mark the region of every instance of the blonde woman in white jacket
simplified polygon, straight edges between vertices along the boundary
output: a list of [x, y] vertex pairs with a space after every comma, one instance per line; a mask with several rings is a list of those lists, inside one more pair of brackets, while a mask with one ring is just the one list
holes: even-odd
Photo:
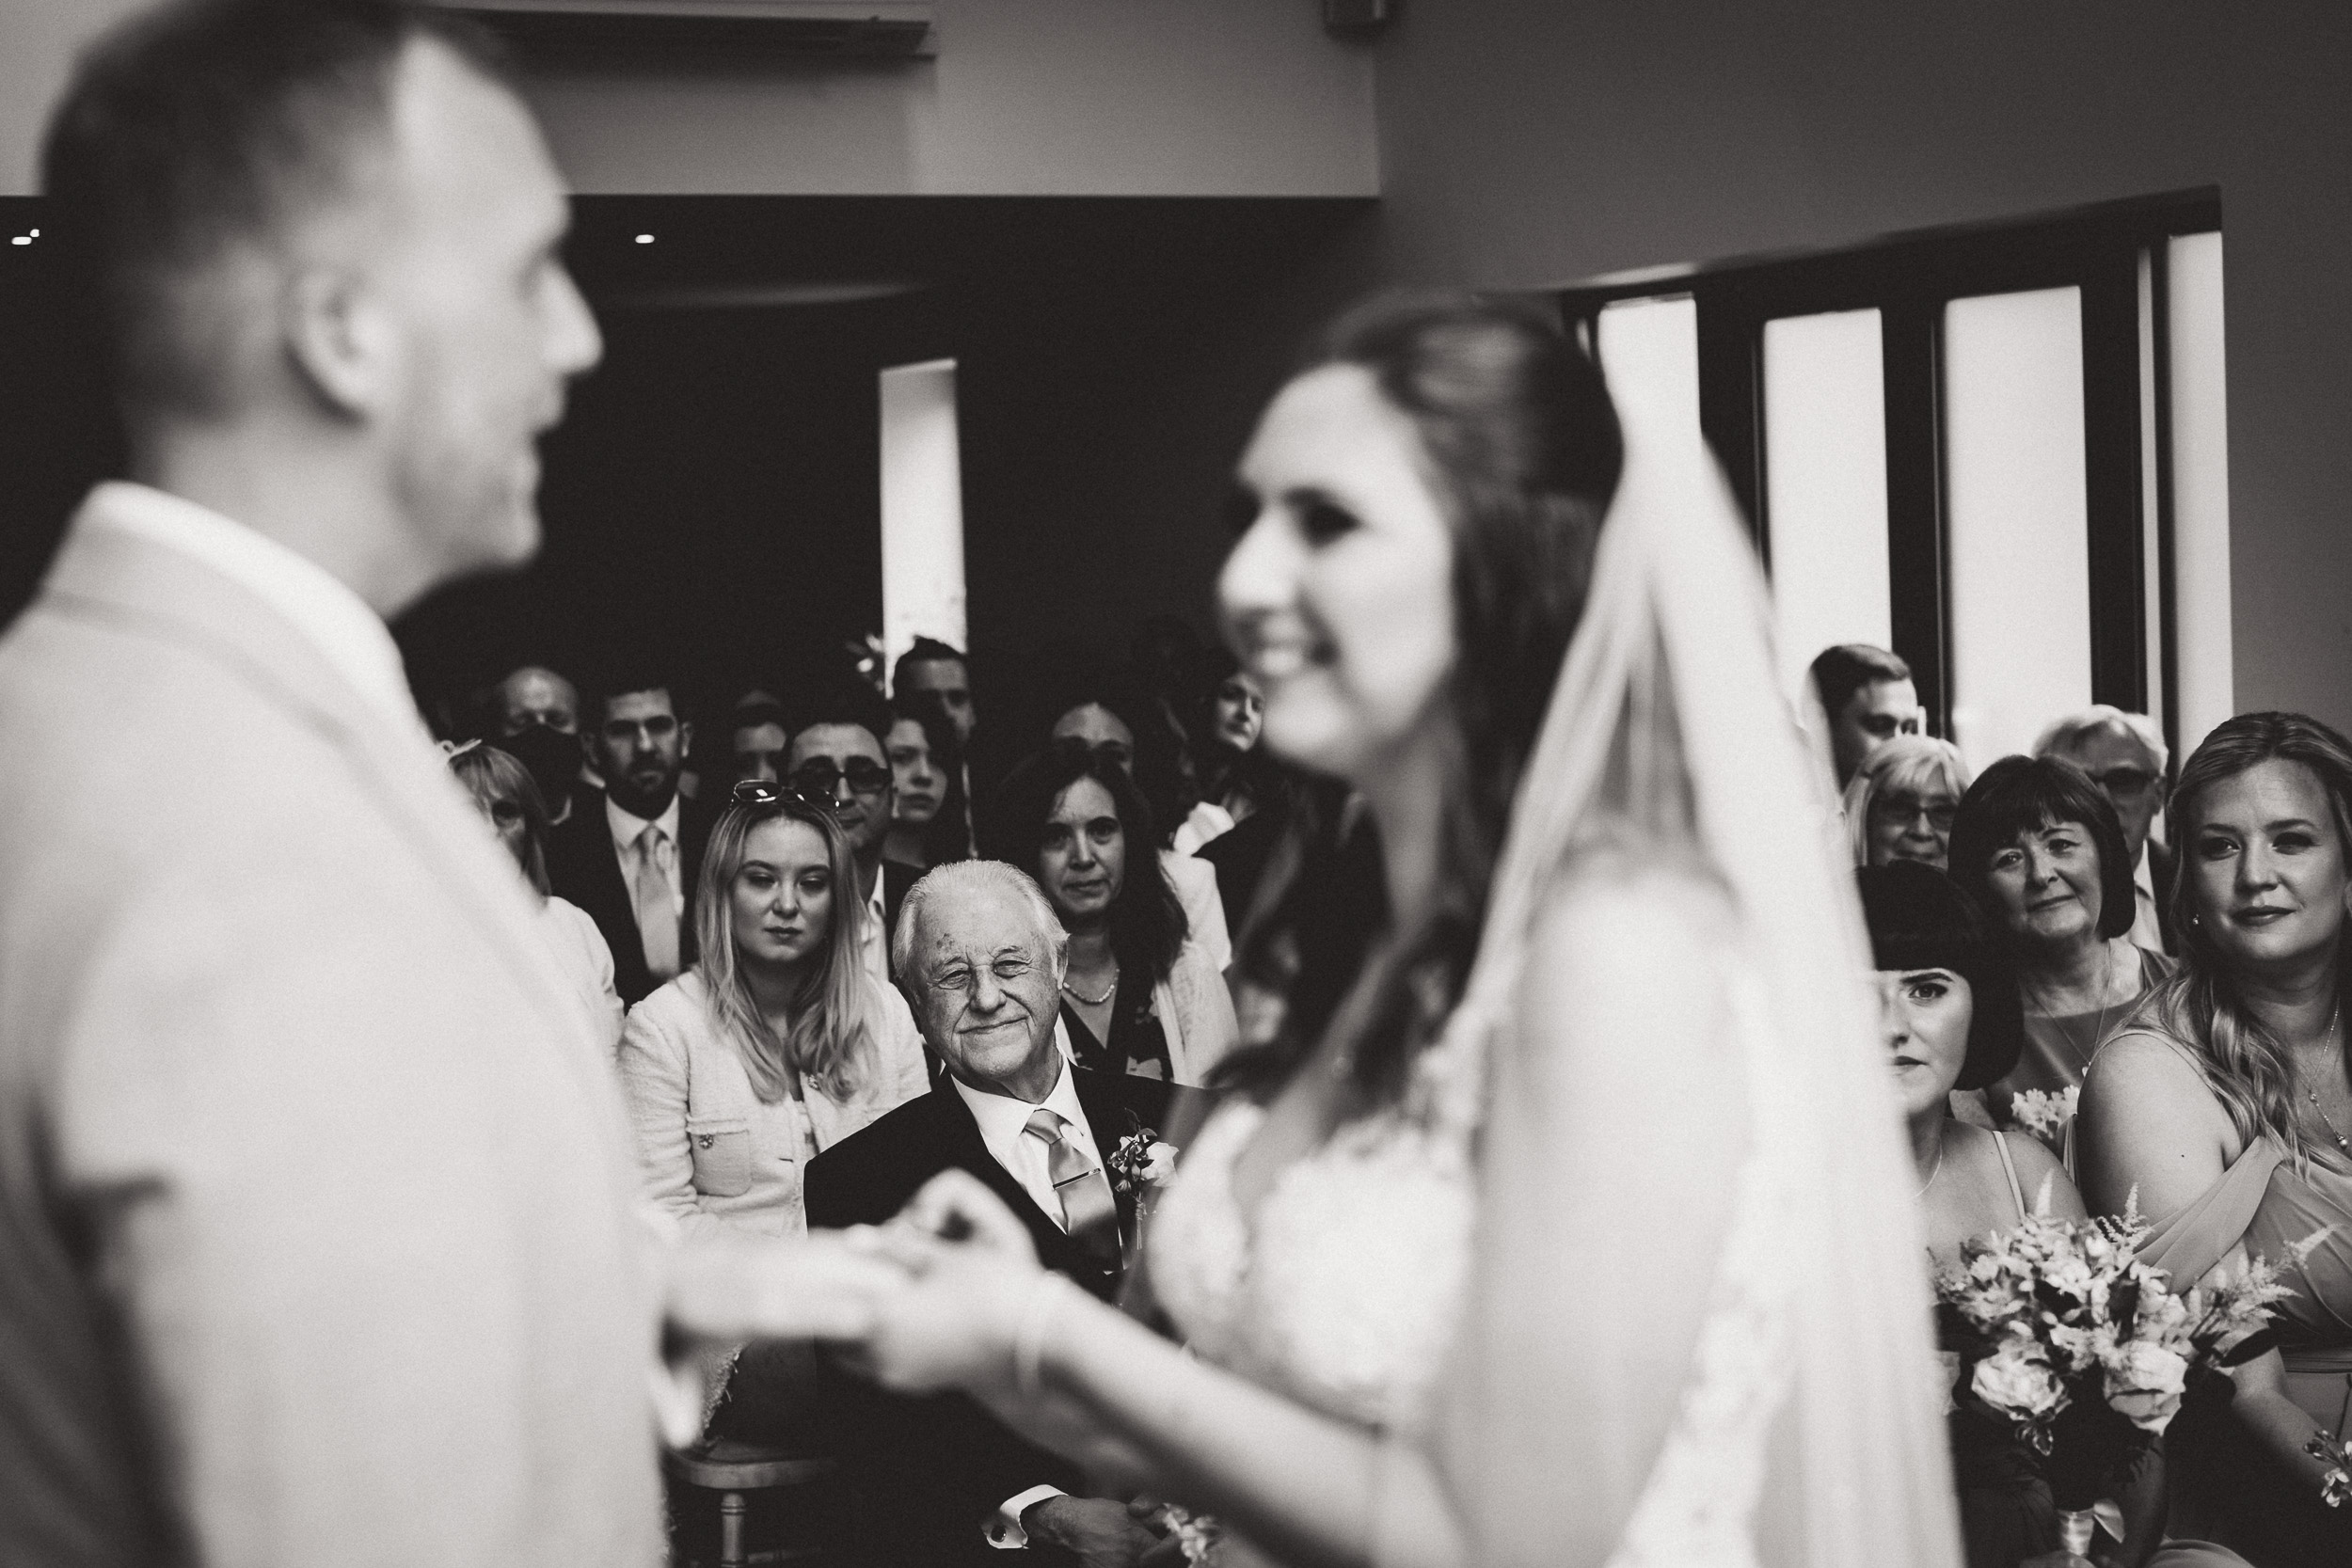
[[624, 1025], [619, 1056], [648, 1198], [690, 1235], [791, 1236], [805, 1231], [801, 1182], [806, 1161], [929, 1087], [920, 1037], [903, 998], [870, 979], [859, 958], [864, 908], [847, 841], [824, 809], [772, 783], [746, 781], [715, 823], [692, 902], [700, 961], [635, 1005]]

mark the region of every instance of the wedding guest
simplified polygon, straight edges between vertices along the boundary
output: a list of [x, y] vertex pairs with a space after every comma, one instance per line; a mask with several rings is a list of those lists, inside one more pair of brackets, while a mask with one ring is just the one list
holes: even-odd
[[1908, 663], [1893, 653], [1866, 643], [1834, 645], [1817, 656], [1810, 668], [1810, 678], [1827, 723], [1836, 784], [1843, 790], [1871, 746], [1898, 733], [1916, 733], [1920, 725], [1919, 703]]
[[2084, 1082], [2077, 1164], [2091, 1207], [2114, 1214], [2133, 1203], [2156, 1225], [2140, 1256], [2185, 1288], [2257, 1256], [2280, 1266], [2291, 1293], [2273, 1309], [2280, 1347], [2235, 1370], [2236, 1398], [2227, 1410], [2176, 1420], [2168, 1449], [2174, 1478], [2176, 1525], [2222, 1541], [2263, 1568], [2352, 1561], [2352, 1516], [2321, 1504], [2322, 1464], [2303, 1451], [2315, 1432], [2352, 1433], [2352, 1094], [2344, 1042], [2345, 901], [2352, 896], [2352, 747], [2331, 728], [2298, 713], [2244, 714], [2218, 725], [2184, 766], [2168, 812], [2183, 859], [2172, 908], [2183, 961], [2098, 1056]]
[[745, 779], [775, 783], [783, 777], [791, 724], [782, 705], [766, 691], [754, 690], [739, 700], [729, 714], [731, 783]]
[[978, 721], [971, 691], [968, 664], [964, 655], [947, 643], [930, 637], [918, 636], [893, 667], [891, 693], [934, 692], [956, 729], [959, 741], [968, 749], [973, 742]]
[[[1939, 873], [1911, 862], [1897, 862], [1856, 873], [1881, 994], [1881, 1015], [1914, 1161], [1929, 1250], [1939, 1264], [1953, 1264], [1966, 1241], [2016, 1227], [2032, 1211], [2076, 1221], [2088, 1217], [2081, 1195], [2058, 1162], [2036, 1139], [1964, 1125], [1948, 1115], [1950, 1097], [1999, 1078], [2016, 1059], [2021, 1044], [2020, 1004], [2005, 953], [1988, 932], [1974, 903]], [[2087, 1560], [2062, 1550], [2057, 1509], [2042, 1464], [2007, 1423], [1960, 1401], [1948, 1419], [1963, 1530], [1969, 1568], [2088, 1568]], [[2127, 1529], [2114, 1561], [2153, 1561], [2160, 1568], [2220, 1567], [2240, 1560], [2208, 1544], [2171, 1540], [2155, 1549], [2164, 1522], [2164, 1469], [2152, 1454], [2112, 1479]]]
[[[1113, 1172], [1113, 1154], [1130, 1134], [1151, 1137], [1167, 1125], [1169, 1087], [1134, 1076], [1099, 1074], [1068, 1062], [1056, 1041], [1057, 1003], [1068, 940], [1036, 884], [1006, 863], [981, 860], [946, 865], [926, 875], [910, 895], [895, 942], [899, 980], [918, 1013], [925, 1039], [947, 1069], [930, 1089], [817, 1158], [807, 1175], [810, 1223], [824, 1227], [885, 1224], [940, 1171], [961, 1168], [987, 1184], [1026, 1226], [1041, 1264], [1108, 1301], [1123, 1274], [1121, 1236], [1135, 1234], [1136, 1184]], [[1034, 1448], [959, 1397], [899, 1403], [900, 1454], [867, 1456], [884, 1474], [885, 1517], [898, 1561], [986, 1562], [987, 1545], [1059, 1547], [1091, 1565], [1133, 1561], [1158, 1538], [1134, 1522], [1122, 1502], [1075, 1496], [1083, 1482], [1070, 1465]]]
[[553, 671], [526, 665], [509, 673], [494, 689], [486, 736], [528, 768], [546, 807], [549, 826], [568, 820], [583, 766], [579, 732], [580, 697], [572, 683]]
[[2160, 728], [2151, 718], [2105, 705], [2097, 705], [2054, 722], [2035, 742], [2033, 755], [2060, 757], [2078, 766], [2107, 797], [2116, 811], [2135, 879], [2135, 918], [2129, 934], [2134, 943], [2159, 953], [2175, 950], [2168, 913], [2178, 866], [2170, 847], [2152, 835], [2153, 820], [2161, 808], [2169, 755]]
[[1200, 800], [1174, 834], [1171, 846], [1179, 854], [1197, 854], [1204, 846], [1267, 807], [1278, 808], [1288, 800], [1289, 775], [1257, 743], [1263, 727], [1263, 695], [1262, 685], [1221, 647], [1204, 657], [1208, 674], [1193, 730], [1201, 737], [1198, 752]]
[[1898, 735], [1873, 745], [1845, 788], [1842, 805], [1857, 866], [1881, 866], [1896, 861], [1913, 861], [1943, 871], [1947, 866], [1950, 834], [1959, 801], [1971, 781], [1958, 749], [1943, 739], [1918, 735]]
[[[1137, 774], [1138, 732], [1120, 710], [1132, 705], [1124, 693], [1106, 689], [1089, 694], [1063, 708], [1048, 729], [1048, 743], [1068, 741], [1081, 744], [1126, 775], [1149, 802], [1152, 796]], [[1153, 842], [1165, 873], [1177, 894], [1191, 932], [1220, 974], [1232, 959], [1232, 948], [1215, 870], [1174, 849]]]
[[614, 987], [612, 956], [602, 935], [587, 913], [570, 901], [551, 895], [546, 866], [547, 813], [535, 784], [521, 761], [500, 747], [470, 741], [451, 751], [450, 766], [536, 895], [539, 909], [537, 928], [547, 949], [565, 975], [594, 1022], [596, 1039], [609, 1048], [619, 1039], [624, 1009]]
[[871, 976], [860, 957], [865, 914], [849, 841], [824, 808], [772, 784], [745, 780], [713, 824], [692, 906], [700, 959], [629, 1010], [619, 1056], [647, 1195], [690, 1235], [729, 1230], [755, 1235], [791, 1235], [808, 1228], [801, 1200], [805, 1172], [813, 1158], [929, 1086], [920, 1038], [904, 999]]
[[895, 785], [892, 822], [882, 848], [884, 859], [922, 871], [934, 864], [969, 858], [973, 850], [970, 813], [964, 792], [961, 749], [953, 721], [935, 694], [914, 690], [892, 699], [892, 725], [884, 739]]
[[646, 1382], [659, 1309], [610, 1076], [576, 1013], [546, 981], [532, 907], [424, 735], [386, 623], [442, 583], [528, 560], [538, 544], [534, 445], [601, 347], [561, 261], [566, 195], [536, 124], [481, 34], [446, 10], [362, 0], [208, 0], [127, 15], [84, 54], [45, 133], [42, 221], [88, 287], [134, 480], [98, 485], [74, 518], [40, 594], [0, 642], [0, 723], [13, 752], [8, 812], [0, 816], [0, 1561], [498, 1568], [645, 1564], [661, 1550]]
[[2057, 1095], [2079, 1086], [2088, 1063], [2137, 1003], [2169, 972], [2168, 960], [2127, 941], [2134, 907], [2129, 863], [2114, 808], [2094, 784], [2070, 762], [2011, 755], [1990, 765], [1963, 796], [1950, 834], [1951, 879], [1981, 905], [2010, 955], [2025, 1005], [2025, 1046], [2017, 1066], [1987, 1089], [1991, 1114], [2004, 1126], [2016, 1126], [2013, 1101], [2024, 1090]]
[[858, 953], [877, 985], [889, 985], [889, 938], [900, 904], [917, 874], [909, 866], [885, 860], [882, 850], [892, 822], [895, 784], [883, 740], [892, 726], [884, 701], [862, 684], [845, 680], [803, 715], [786, 755], [787, 780], [804, 799], [828, 807], [850, 846], [856, 872], [854, 894], [866, 912], [859, 927]]
[[1070, 939], [1060, 972], [1060, 1031], [1073, 1060], [1096, 1072], [1151, 1077], [1185, 1085], [1200, 1085], [1234, 1045], [1237, 1025], [1217, 965], [1189, 934], [1186, 913], [1154, 853], [1150, 808], [1126, 773], [1105, 755], [1074, 739], [1067, 739], [1016, 767], [1000, 786], [982, 823], [984, 852], [1035, 877]]
[[688, 914], [689, 893], [695, 885], [713, 815], [710, 806], [686, 798], [677, 786], [693, 727], [678, 711], [665, 678], [625, 677], [591, 708], [595, 727], [584, 739], [606, 788], [583, 793], [571, 820], [556, 829], [548, 839], [548, 871], [553, 891], [586, 909], [603, 933], [614, 958], [616, 990], [630, 1006], [694, 962], [695, 931]]

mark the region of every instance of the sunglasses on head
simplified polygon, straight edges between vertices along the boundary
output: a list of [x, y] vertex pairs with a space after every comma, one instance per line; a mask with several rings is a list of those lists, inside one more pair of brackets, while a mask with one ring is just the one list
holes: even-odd
[[888, 767], [866, 758], [853, 757], [841, 767], [827, 759], [814, 759], [794, 769], [790, 777], [791, 784], [803, 798], [829, 803], [835, 799], [840, 783], [846, 778], [852, 792], [861, 795], [878, 795], [890, 784], [893, 776]]

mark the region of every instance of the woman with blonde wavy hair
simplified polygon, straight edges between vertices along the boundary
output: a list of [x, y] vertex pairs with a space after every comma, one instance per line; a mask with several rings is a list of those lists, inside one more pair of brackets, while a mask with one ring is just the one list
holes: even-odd
[[806, 1161], [928, 1087], [920, 1038], [903, 998], [870, 978], [859, 958], [863, 907], [850, 846], [825, 808], [771, 782], [744, 781], [713, 826], [692, 907], [700, 960], [634, 1006], [624, 1028], [619, 1055], [648, 1196], [689, 1235], [731, 1232], [773, 1236], [804, 1232], [801, 1180]]
[[2167, 1449], [2175, 1472], [2175, 1525], [2226, 1542], [2261, 1567], [2352, 1560], [2352, 1517], [2321, 1504], [2325, 1464], [2305, 1452], [2315, 1433], [2352, 1437], [2352, 1085], [2344, 1041], [2344, 934], [2352, 890], [2352, 746], [2331, 728], [2300, 714], [2255, 713], [2221, 724], [2185, 764], [2169, 807], [2183, 860], [2173, 908], [2184, 951], [2182, 968], [2152, 992], [2086, 1073], [2076, 1137], [2083, 1189], [2094, 1212], [2121, 1212], [2131, 1201], [2158, 1223], [2141, 1254], [2185, 1288], [2256, 1255], [2280, 1264], [2294, 1293], [2275, 1308], [2280, 1347], [2235, 1370], [2236, 1397], [2227, 1408], [2185, 1412]]

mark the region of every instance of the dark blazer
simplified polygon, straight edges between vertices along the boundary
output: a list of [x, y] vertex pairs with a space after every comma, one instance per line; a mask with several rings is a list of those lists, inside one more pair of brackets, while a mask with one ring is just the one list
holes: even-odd
[[[885, 859], [882, 863], [885, 927], [883, 933], [886, 954], [891, 952], [898, 915], [908, 891], [924, 874], [923, 869], [898, 862]], [[892, 978], [896, 978], [895, 959], [889, 963]]]
[[[961, 1395], [917, 1400], [878, 1395], [879, 1404], [843, 1425], [857, 1431], [856, 1451], [844, 1457], [868, 1494], [873, 1516], [887, 1538], [882, 1560], [895, 1564], [986, 1563], [997, 1555], [983, 1542], [982, 1528], [1005, 1499], [1042, 1483], [1084, 1496], [1084, 1477], [1067, 1462], [1028, 1443]], [[810, 1161], [803, 1180], [805, 1212], [812, 1229], [886, 1222], [930, 1179], [946, 1168], [961, 1168], [980, 1179], [1024, 1220], [1042, 1262], [1107, 1300], [1119, 1288], [1119, 1269], [1099, 1264], [1040, 1209], [1018, 1180], [993, 1158], [968, 1108], [951, 1082], [943, 1077], [930, 1093], [908, 1102]], [[1110, 1154], [1136, 1125], [1163, 1130], [1170, 1086], [1156, 1080], [1095, 1075], [1068, 1067], [1106, 1168]], [[1118, 1194], [1121, 1231], [1132, 1235], [1134, 1198]]]
[[[657, 983], [646, 967], [630, 892], [612, 841], [602, 791], [584, 789], [575, 794], [572, 815], [550, 831], [546, 847], [547, 866], [552, 892], [587, 911], [612, 952], [615, 990], [624, 1003], [631, 1006], [654, 990]], [[691, 965], [696, 957], [691, 911], [703, 859], [717, 810], [691, 799], [680, 798], [679, 862], [687, 910], [680, 922], [679, 947], [681, 966]]]

